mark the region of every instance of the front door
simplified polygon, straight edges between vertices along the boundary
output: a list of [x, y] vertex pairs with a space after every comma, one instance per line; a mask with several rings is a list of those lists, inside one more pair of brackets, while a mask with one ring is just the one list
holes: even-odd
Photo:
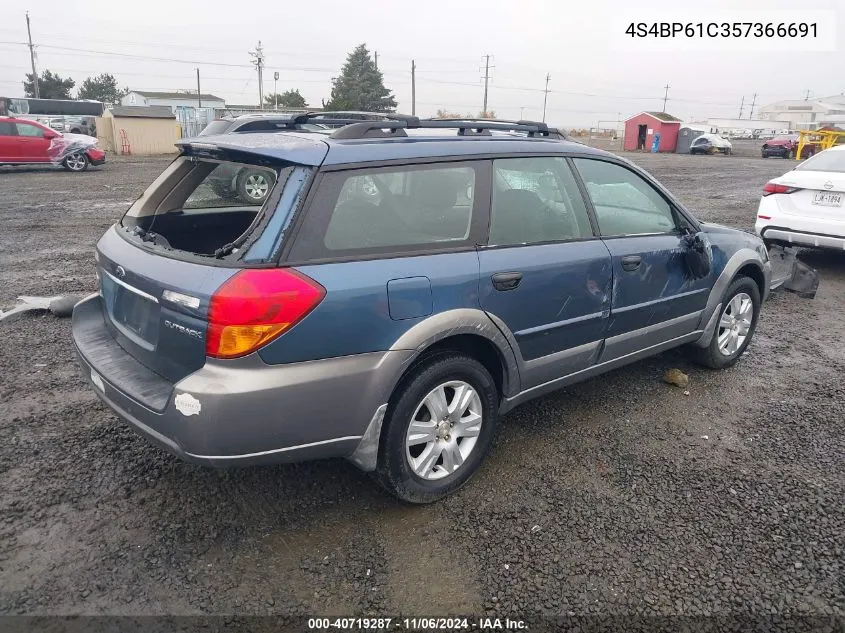
[[520, 370], [523, 388], [530, 388], [582, 369], [595, 362], [608, 321], [610, 304], [611, 260], [605, 244], [595, 236], [584, 201], [566, 159], [559, 157], [504, 158], [493, 161], [493, 176], [488, 244], [479, 250], [480, 270], [480, 298], [483, 309], [513, 334], [522, 363]]
[[51, 143], [50, 139], [45, 138], [45, 130], [39, 126], [31, 124], [16, 122], [19, 158], [23, 162], [49, 162], [48, 149]]
[[628, 167], [604, 160], [577, 158], [574, 162], [589, 194], [603, 240], [611, 254], [614, 280], [610, 320], [600, 363], [685, 336], [695, 330], [709, 294], [710, 278], [694, 279], [688, 274], [684, 254], [682, 226], [684, 221], [664, 196], [644, 178]]
[[644, 148], [646, 144], [647, 134], [647, 125], [643, 124], [638, 126], [638, 132], [637, 149], [640, 150]]

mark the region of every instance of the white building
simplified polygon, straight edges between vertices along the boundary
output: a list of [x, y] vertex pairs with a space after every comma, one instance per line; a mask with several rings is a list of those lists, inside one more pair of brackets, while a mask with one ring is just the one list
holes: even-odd
[[128, 92], [121, 100], [121, 106], [169, 106], [182, 127], [184, 136], [194, 136], [215, 118], [215, 110], [221, 110], [225, 108], [225, 100], [211, 94], [199, 94], [187, 91], [175, 92], [137, 91]]
[[803, 100], [785, 100], [772, 103], [761, 107], [758, 111], [761, 118], [770, 120], [785, 121], [789, 122], [789, 128], [794, 130], [801, 129], [816, 129], [828, 125], [841, 125], [845, 119], [845, 95], [841, 94], [827, 97]]
[[200, 107], [204, 108], [221, 109], [225, 107], [225, 100], [214, 95], [204, 94], [199, 95], [195, 92], [166, 92], [144, 91], [131, 91], [121, 99], [121, 105], [128, 106], [160, 106], [165, 105], [170, 107], [175, 115], [178, 107], [191, 107], [196, 108]]

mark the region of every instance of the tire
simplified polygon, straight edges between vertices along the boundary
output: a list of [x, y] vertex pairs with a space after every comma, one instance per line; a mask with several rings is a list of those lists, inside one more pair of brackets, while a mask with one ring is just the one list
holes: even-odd
[[63, 166], [66, 170], [74, 172], [81, 172], [87, 170], [89, 163], [88, 157], [82, 152], [77, 152], [66, 157], [62, 163]]
[[244, 169], [239, 174], [237, 180], [237, 196], [244, 202], [250, 204], [263, 204], [272, 189], [274, 183], [274, 179], [270, 177], [267, 171], [256, 169]]
[[[389, 404], [383, 426], [375, 475], [381, 485], [402, 501], [417, 504], [431, 503], [458, 489], [468, 481], [489, 451], [498, 418], [499, 394], [492, 376], [481, 363], [461, 353], [446, 352], [429, 357], [418, 363], [398, 385]], [[457, 435], [461, 422], [465, 427], [467, 435]], [[441, 416], [436, 416], [429, 402], [442, 411]], [[459, 398], [469, 404], [462, 410], [462, 404], [455, 407]], [[417, 432], [415, 437], [411, 437], [412, 421]], [[433, 417], [441, 417], [440, 424], [434, 424]], [[445, 407], [435, 405], [442, 402]]]
[[[750, 343], [756, 329], [761, 303], [760, 291], [755, 281], [748, 277], [738, 277], [729, 285], [724, 294], [722, 300], [721, 314], [716, 324], [716, 329], [708, 347], [704, 348], [691, 347], [692, 354], [695, 361], [704, 366], [713, 369], [721, 369], [729, 367], [736, 363]], [[738, 317], [740, 322], [736, 324], [738, 328], [738, 333], [743, 332], [743, 320], [745, 324], [745, 335], [743, 339], [734, 338], [729, 335], [725, 338], [719, 338], [724, 334], [730, 331], [731, 327], [723, 325], [723, 321], [727, 321], [732, 317]], [[743, 305], [746, 300], [750, 301], [752, 312], [749, 319], [743, 318], [746, 314]], [[724, 343], [735, 340], [739, 344], [733, 349]]]
[[792, 159], [794, 159], [795, 155], [795, 154], [794, 150], [789, 150], [785, 155], [784, 157], [791, 160]]

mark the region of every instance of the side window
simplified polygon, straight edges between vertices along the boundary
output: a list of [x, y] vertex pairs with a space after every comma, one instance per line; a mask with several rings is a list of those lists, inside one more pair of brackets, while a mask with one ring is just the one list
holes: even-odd
[[12, 128], [12, 123], [0, 121], [0, 136], [13, 136], [14, 134]]
[[17, 132], [18, 136], [29, 137], [35, 137], [42, 138], [44, 135], [44, 130], [41, 128], [34, 125], [21, 123], [16, 123]]
[[489, 245], [512, 245], [577, 239], [592, 236], [592, 230], [585, 204], [574, 178], [565, 159], [561, 157], [531, 157], [493, 160], [493, 183]]
[[476, 171], [473, 166], [420, 166], [345, 172], [330, 174], [325, 178], [321, 187], [336, 188], [336, 197], [330, 203], [331, 213], [322, 238], [323, 254], [347, 254], [369, 250], [410, 250], [415, 247], [459, 246], [469, 241], [471, 229], [475, 194]]
[[642, 178], [631, 170], [616, 164], [599, 160], [576, 158], [574, 162], [585, 184], [595, 210], [601, 234], [607, 236], [665, 233], [673, 231], [677, 228], [671, 207], [661, 194]]

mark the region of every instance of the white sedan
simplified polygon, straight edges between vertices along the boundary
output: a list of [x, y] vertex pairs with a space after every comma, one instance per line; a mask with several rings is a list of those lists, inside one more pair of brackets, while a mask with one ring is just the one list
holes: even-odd
[[779, 243], [845, 250], [845, 148], [843, 144], [821, 152], [804, 161], [782, 176], [765, 184], [757, 215], [755, 230], [767, 243]]

